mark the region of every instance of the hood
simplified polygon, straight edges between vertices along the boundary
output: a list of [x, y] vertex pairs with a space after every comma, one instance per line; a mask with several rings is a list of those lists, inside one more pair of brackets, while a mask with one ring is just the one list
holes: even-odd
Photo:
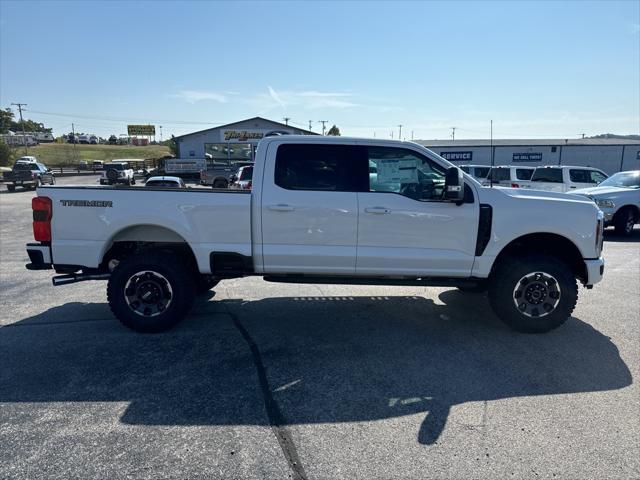
[[606, 186], [600, 187], [596, 187], [584, 188], [585, 189], [574, 190], [571, 192], [572, 194], [587, 195], [595, 197], [598, 197], [614, 195], [630, 191], [634, 191], [635, 190], [630, 188], [616, 187], [612, 187]]
[[568, 202], [589, 203], [593, 203], [593, 201], [586, 197], [565, 193], [529, 189], [509, 188], [494, 187], [493, 189], [515, 198], [520, 198], [544, 200], [560, 200]]

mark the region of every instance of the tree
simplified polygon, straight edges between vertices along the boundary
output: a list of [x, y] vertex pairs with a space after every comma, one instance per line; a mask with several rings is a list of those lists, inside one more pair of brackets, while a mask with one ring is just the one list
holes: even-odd
[[335, 124], [328, 130], [327, 135], [336, 136], [340, 136], [341, 134], [339, 129]]
[[6, 134], [11, 129], [11, 125], [15, 122], [13, 122], [14, 113], [8, 108], [4, 110], [0, 110], [0, 134]]
[[16, 155], [16, 151], [3, 141], [0, 140], [0, 166], [7, 166], [12, 164], [15, 159]]
[[178, 148], [176, 140], [174, 135], [171, 135], [171, 139], [167, 140], [164, 141], [163, 144], [169, 147], [171, 154], [177, 157], [178, 155]]

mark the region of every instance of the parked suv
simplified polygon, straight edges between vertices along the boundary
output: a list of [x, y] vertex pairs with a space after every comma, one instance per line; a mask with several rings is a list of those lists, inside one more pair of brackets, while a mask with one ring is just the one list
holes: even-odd
[[517, 166], [496, 166], [491, 168], [487, 177], [481, 183], [486, 186], [490, 185], [515, 188], [530, 188], [530, 181], [535, 170], [535, 167]]
[[118, 163], [114, 162], [114, 163], [105, 164], [100, 180], [100, 185], [109, 185], [118, 184], [135, 185], [134, 170], [126, 163]]
[[607, 179], [607, 175], [599, 169], [589, 167], [567, 166], [557, 166], [555, 167], [547, 166], [536, 168], [531, 178], [531, 188], [537, 190], [564, 192], [568, 192], [572, 190], [595, 186]]
[[576, 190], [571, 193], [583, 195], [593, 199], [604, 214], [605, 226], [614, 226], [617, 233], [626, 236], [631, 235], [635, 224], [640, 222], [640, 170], [615, 173], [596, 187]]

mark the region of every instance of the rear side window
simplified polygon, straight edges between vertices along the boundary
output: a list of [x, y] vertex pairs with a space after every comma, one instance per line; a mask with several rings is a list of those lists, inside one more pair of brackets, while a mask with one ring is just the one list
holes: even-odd
[[542, 182], [559, 183], [563, 183], [562, 169], [554, 168], [537, 168], [531, 178], [532, 182]]
[[518, 168], [517, 170], [516, 168], [516, 178], [519, 180], [530, 180], [532, 176], [534, 170], [532, 169], [522, 169]]
[[[358, 183], [366, 182], [366, 150], [362, 147], [347, 145], [296, 144], [285, 144], [279, 146], [276, 156], [275, 169], [275, 184], [282, 188], [289, 190], [341, 191], [358, 191]], [[358, 170], [363, 170], [359, 176]]]
[[491, 179], [494, 181], [509, 181], [510, 179], [510, 172], [508, 168], [500, 168], [498, 169], [493, 169], [491, 172]]
[[475, 175], [473, 175], [477, 178], [481, 178], [482, 179], [487, 178], [490, 169], [489, 167], [483, 168], [485, 167], [476, 167], [475, 170]]
[[244, 167], [241, 172], [239, 180], [244, 181], [252, 180], [253, 167]]

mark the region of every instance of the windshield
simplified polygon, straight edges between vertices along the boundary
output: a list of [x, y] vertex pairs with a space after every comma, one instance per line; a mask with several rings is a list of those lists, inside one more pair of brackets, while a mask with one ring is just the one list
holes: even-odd
[[640, 188], [640, 171], [633, 171], [631, 172], [621, 172], [617, 173], [600, 183], [598, 186], [614, 187], [629, 188], [633, 188], [637, 189]]
[[16, 163], [13, 168], [13, 170], [37, 170], [38, 168], [36, 164], [37, 163]]
[[181, 187], [178, 183], [174, 181], [164, 180], [154, 180], [146, 182], [145, 186], [151, 187], [168, 188], [179, 188]]

